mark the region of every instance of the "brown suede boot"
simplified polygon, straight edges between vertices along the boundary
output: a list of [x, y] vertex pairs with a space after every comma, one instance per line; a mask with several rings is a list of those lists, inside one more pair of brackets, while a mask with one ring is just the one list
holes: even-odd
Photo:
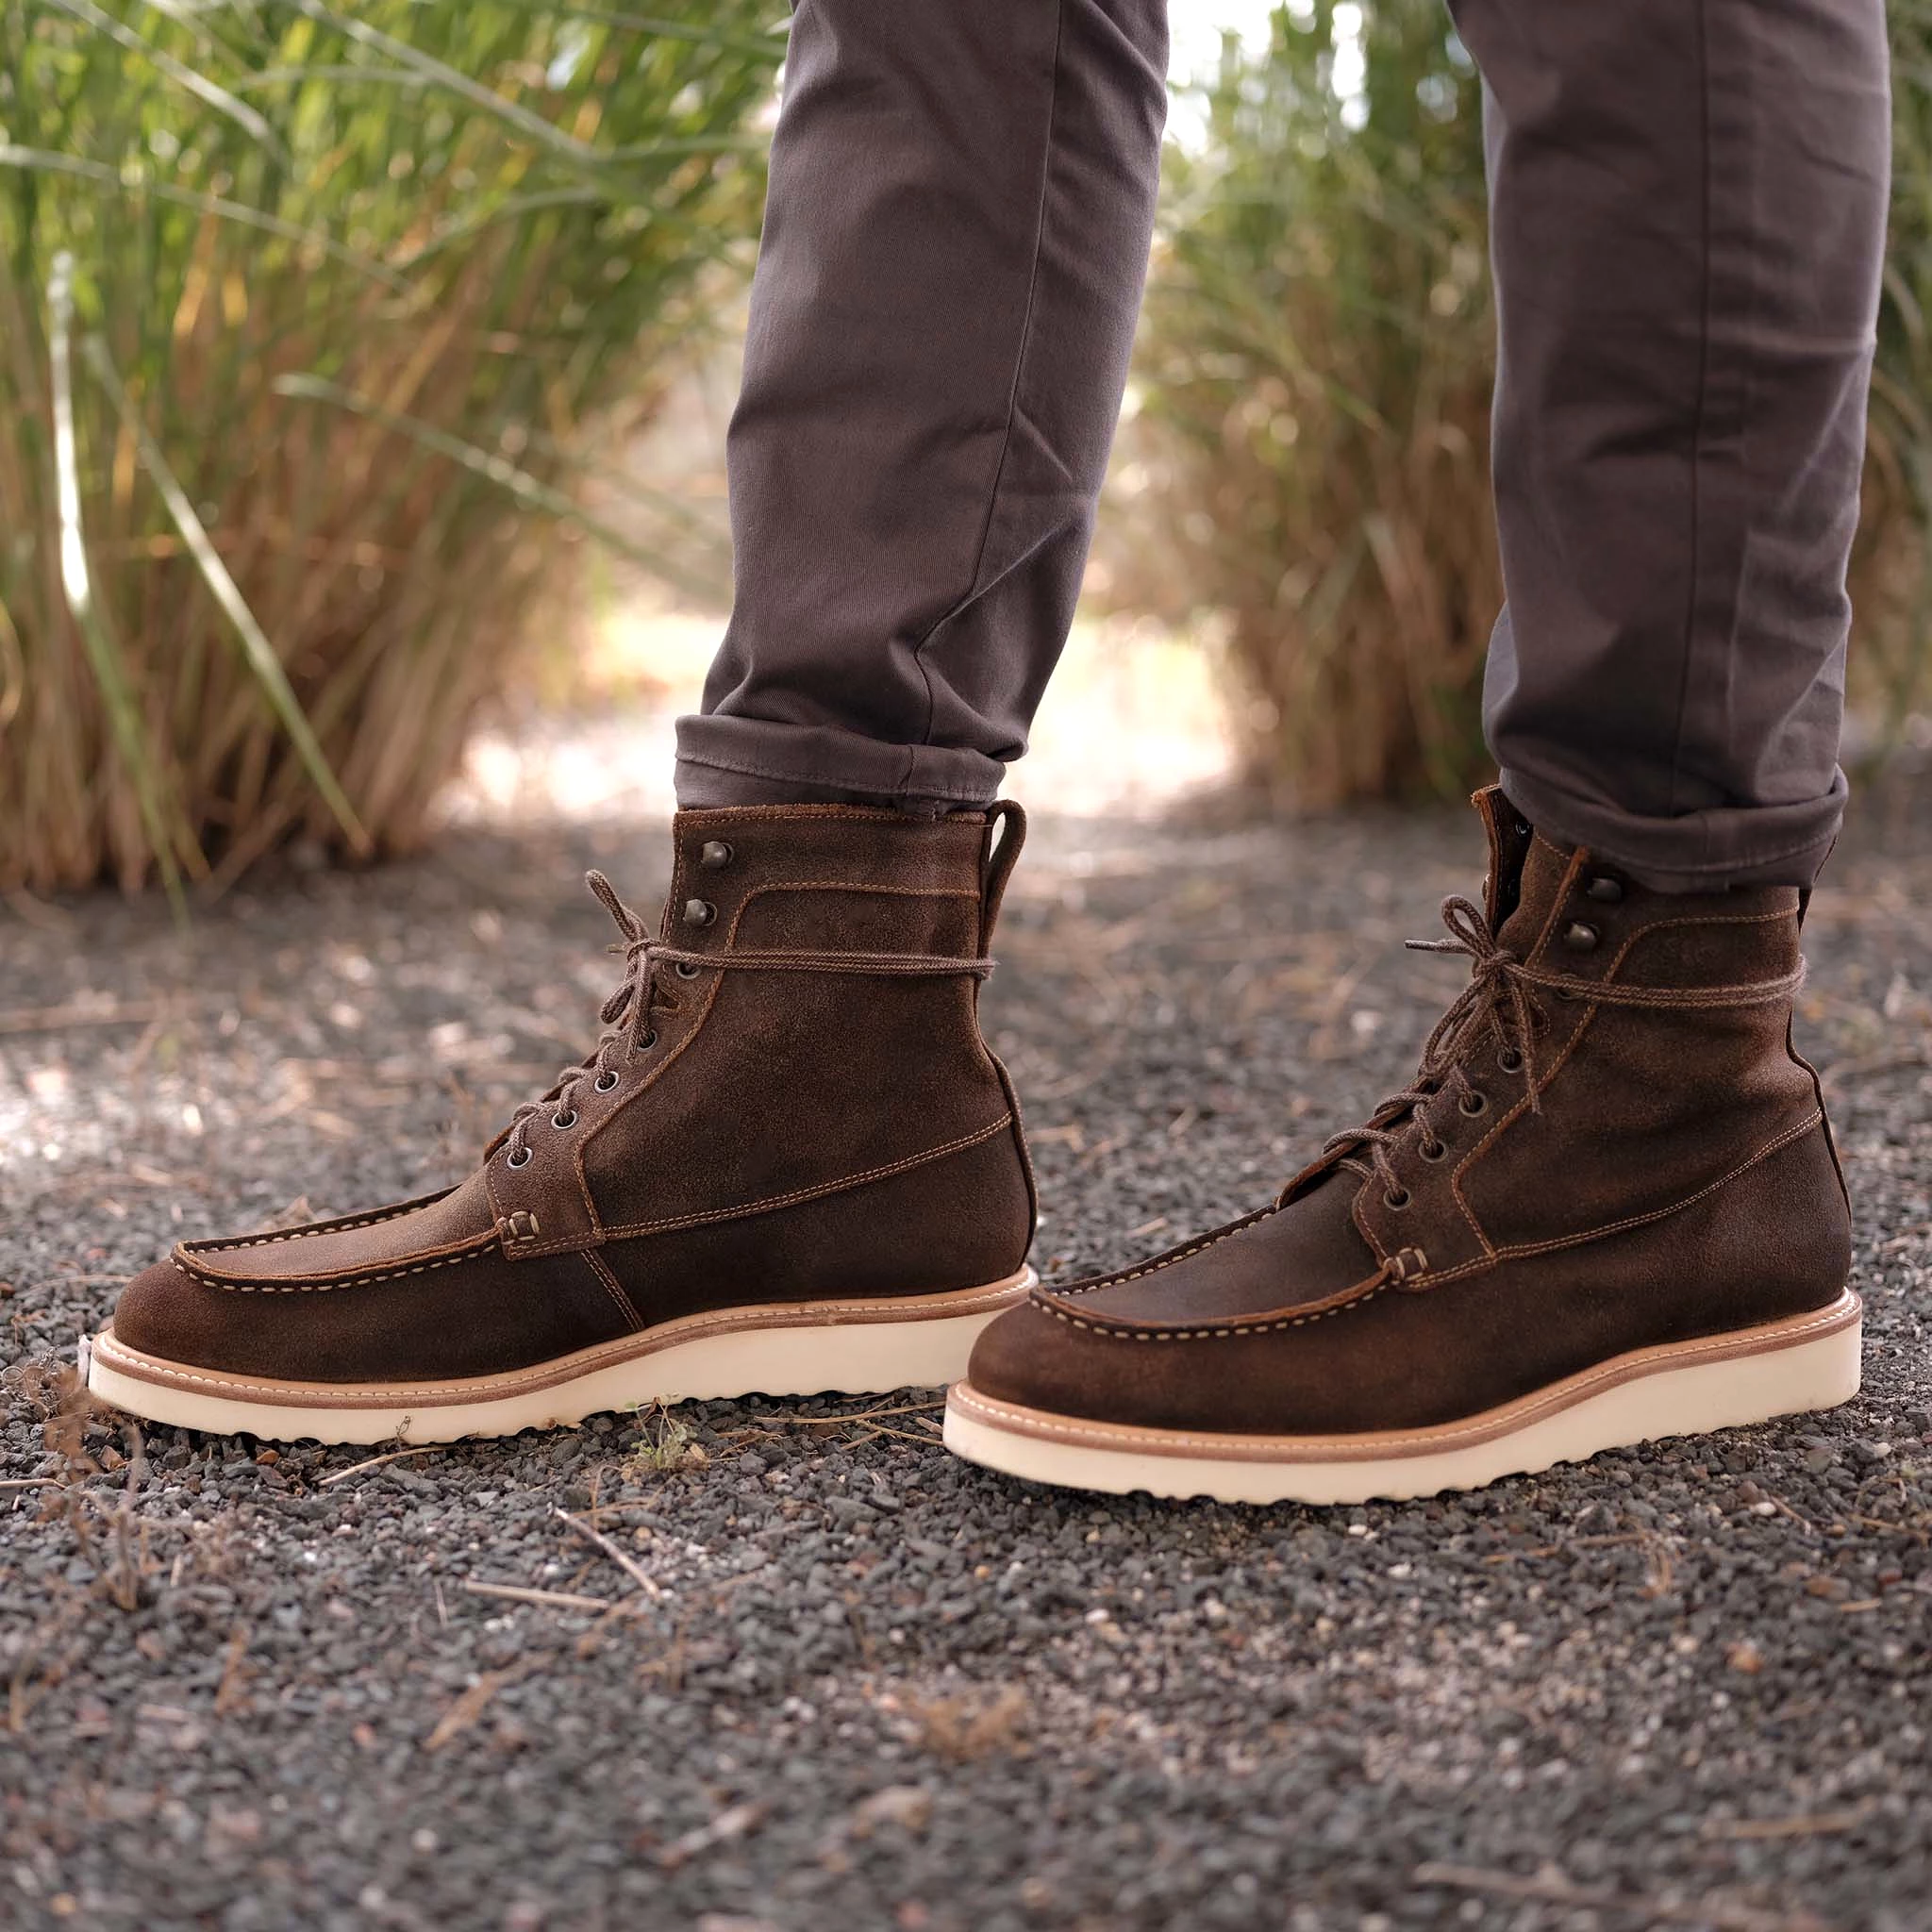
[[1024, 832], [1021, 812], [1008, 806], [930, 822], [850, 807], [716, 809], [679, 815], [670, 899], [656, 941], [596, 874], [591, 882], [622, 931], [627, 969], [596, 1050], [492, 1142], [480, 1170], [442, 1195], [285, 1233], [185, 1243], [125, 1290], [111, 1325], [84, 1348], [91, 1390], [135, 1414], [182, 1426], [335, 1441], [440, 1441], [574, 1422], [593, 1411], [675, 1397], [881, 1390], [951, 1380], [987, 1320], [1031, 1286], [1032, 1180], [1011, 1083], [980, 1037], [976, 996], [1000, 897]]
[[1486, 908], [1450, 899], [1444, 949], [1471, 957], [1473, 980], [1430, 1038], [1416, 1082], [1329, 1144], [1268, 1209], [1121, 1274], [1032, 1295], [989, 1327], [949, 1405], [945, 1440], [961, 1456], [1013, 1474], [1079, 1488], [1249, 1501], [1345, 1502], [1467, 1488], [1617, 1446], [1838, 1405], [1858, 1389], [1860, 1302], [1848, 1289], [1850, 1214], [1815, 1075], [1789, 1042], [1792, 999], [1801, 979], [1798, 891], [1771, 888], [1689, 896], [1646, 891], [1583, 850], [1564, 851], [1535, 835], [1493, 788], [1477, 798], [1491, 841]]

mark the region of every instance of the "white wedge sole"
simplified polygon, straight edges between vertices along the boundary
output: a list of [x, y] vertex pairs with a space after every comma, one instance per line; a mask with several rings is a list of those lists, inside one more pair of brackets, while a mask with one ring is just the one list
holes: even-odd
[[1088, 1491], [1257, 1504], [1291, 1502], [1319, 1505], [1405, 1499], [1469, 1489], [1650, 1441], [1706, 1432], [1839, 1406], [1860, 1387], [1862, 1309], [1858, 1296], [1848, 1289], [1825, 1310], [1745, 1330], [1632, 1352], [1498, 1408], [1451, 1424], [1398, 1433], [1340, 1437], [1266, 1438], [1116, 1425], [1018, 1407], [989, 1398], [963, 1382], [951, 1391], [943, 1428], [946, 1445], [966, 1459], [1036, 1482]]
[[81, 1365], [88, 1390], [108, 1403], [147, 1421], [216, 1433], [243, 1433], [276, 1441], [313, 1440], [326, 1443], [433, 1442], [575, 1424], [589, 1415], [659, 1402], [730, 1398], [755, 1392], [786, 1398], [823, 1393], [866, 1393], [946, 1384], [963, 1374], [977, 1335], [1003, 1308], [1024, 1298], [1037, 1278], [1027, 1267], [1004, 1281], [947, 1294], [727, 1308], [688, 1317], [523, 1371], [438, 1383], [354, 1385], [290, 1382], [233, 1374], [150, 1357], [121, 1342], [109, 1327], [81, 1343]]

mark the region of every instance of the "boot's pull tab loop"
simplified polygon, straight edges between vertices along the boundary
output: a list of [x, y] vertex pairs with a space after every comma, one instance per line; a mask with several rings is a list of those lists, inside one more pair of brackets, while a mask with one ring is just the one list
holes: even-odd
[[996, 800], [988, 809], [988, 851], [980, 947], [984, 950], [996, 921], [1008, 879], [1024, 843], [1026, 824], [1025, 811], [1013, 800]]

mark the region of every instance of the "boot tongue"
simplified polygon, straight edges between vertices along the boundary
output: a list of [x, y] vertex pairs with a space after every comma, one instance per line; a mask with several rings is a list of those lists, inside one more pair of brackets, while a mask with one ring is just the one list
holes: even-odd
[[[1514, 904], [1496, 934], [1499, 942], [1520, 958], [1526, 960], [1537, 944], [1560, 896], [1570, 869], [1571, 857], [1541, 839], [1534, 838], [1523, 858]], [[1495, 890], [1492, 883], [1490, 895], [1493, 900]]]

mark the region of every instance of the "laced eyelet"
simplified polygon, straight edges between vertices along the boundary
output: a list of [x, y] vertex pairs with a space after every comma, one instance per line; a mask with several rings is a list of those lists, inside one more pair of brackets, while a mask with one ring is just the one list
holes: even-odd
[[598, 1075], [593, 1084], [594, 1090], [600, 1092], [609, 1092], [619, 1084], [621, 1076], [613, 1070], [608, 1070]]
[[1464, 1092], [1457, 1101], [1459, 1109], [1465, 1116], [1475, 1117], [1484, 1112], [1487, 1106], [1487, 1097], [1480, 1091], [1471, 1090]]
[[577, 1111], [573, 1108], [552, 1116], [551, 1124], [554, 1129], [566, 1130], [575, 1125], [578, 1119]]
[[680, 960], [675, 963], [675, 972], [677, 976], [688, 980], [695, 978], [702, 969], [694, 962]]
[[657, 1031], [653, 1029], [642, 1036], [637, 1042], [639, 1051], [648, 1051], [657, 1044], [658, 1037]]
[[1446, 1142], [1439, 1139], [1424, 1139], [1418, 1147], [1418, 1152], [1424, 1160], [1434, 1163], [1442, 1159], [1448, 1151]]
[[506, 1165], [512, 1169], [521, 1169], [528, 1164], [533, 1157], [531, 1151], [527, 1146], [520, 1151], [509, 1154]]
[[1506, 1046], [1497, 1054], [1497, 1064], [1505, 1072], [1511, 1074], [1521, 1072], [1524, 1063], [1523, 1053], [1515, 1046]]
[[1398, 1187], [1385, 1191], [1383, 1198], [1385, 1206], [1392, 1210], [1401, 1211], [1409, 1206], [1413, 1197], [1410, 1191], [1405, 1188]]

